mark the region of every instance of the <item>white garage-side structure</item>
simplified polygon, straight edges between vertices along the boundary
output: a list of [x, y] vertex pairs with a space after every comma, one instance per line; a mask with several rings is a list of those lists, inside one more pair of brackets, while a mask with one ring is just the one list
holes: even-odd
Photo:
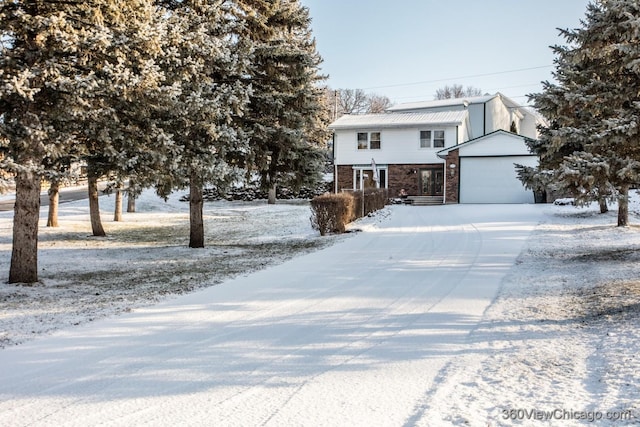
[[438, 152], [439, 157], [445, 159], [446, 190], [445, 198], [447, 203], [534, 203], [534, 193], [530, 190], [525, 189], [517, 177], [514, 164], [519, 164], [534, 167], [538, 165], [538, 158], [529, 152], [524, 136], [501, 130], [491, 133], [445, 149]]

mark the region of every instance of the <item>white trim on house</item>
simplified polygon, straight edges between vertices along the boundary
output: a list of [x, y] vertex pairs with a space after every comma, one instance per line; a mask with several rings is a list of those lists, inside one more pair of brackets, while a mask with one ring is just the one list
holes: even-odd
[[[361, 165], [352, 165], [353, 175], [353, 191], [361, 189], [364, 183], [364, 176], [363, 172], [365, 171], [373, 173], [373, 168], [371, 164]], [[376, 188], [388, 188], [388, 165], [382, 164], [384, 165], [376, 164], [376, 168], [378, 172], [379, 179], [376, 183]]]
[[448, 147], [437, 152], [438, 157], [443, 159], [448, 155], [450, 151], [458, 150], [460, 157], [469, 156], [503, 156], [516, 155], [514, 156], [528, 155], [535, 156], [525, 148], [523, 151], [523, 146], [519, 145], [507, 146], [497, 146], [497, 143], [493, 146], [482, 145], [482, 148], [467, 148], [479, 144], [488, 139], [492, 139], [499, 135], [503, 135], [509, 138], [513, 138], [516, 142], [523, 142], [531, 139], [524, 136], [503, 130], [498, 130], [491, 133], [475, 138], [454, 146]]

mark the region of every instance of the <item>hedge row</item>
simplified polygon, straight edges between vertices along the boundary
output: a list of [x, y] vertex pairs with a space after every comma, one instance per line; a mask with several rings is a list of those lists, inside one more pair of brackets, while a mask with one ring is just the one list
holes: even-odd
[[346, 229], [347, 224], [358, 218], [383, 208], [387, 204], [388, 198], [386, 189], [370, 189], [365, 191], [364, 198], [364, 211], [362, 192], [348, 192], [336, 194], [326, 194], [316, 197], [311, 200], [311, 211], [312, 209], [311, 221], [313, 228], [319, 230], [320, 234], [323, 236], [329, 233], [344, 233]]
[[[213, 188], [205, 188], [203, 191], [203, 199], [206, 201], [217, 201], [221, 200], [234, 201], [250, 201], [264, 199], [268, 197], [267, 191], [263, 190], [257, 185], [248, 185], [244, 187], [224, 189]], [[333, 190], [333, 182], [324, 182], [313, 188], [307, 187], [303, 187], [298, 190], [277, 186], [276, 189], [276, 198], [279, 200], [296, 199], [312, 199], [312, 198]], [[186, 195], [181, 198], [181, 201], [188, 201], [190, 196]]]

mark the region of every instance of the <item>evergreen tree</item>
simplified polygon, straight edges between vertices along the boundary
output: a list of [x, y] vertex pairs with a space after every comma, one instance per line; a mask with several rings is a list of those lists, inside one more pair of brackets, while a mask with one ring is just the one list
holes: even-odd
[[90, 6], [84, 3], [17, 1], [1, 1], [0, 6], [0, 102], [0, 140], [2, 151], [1, 168], [10, 175], [15, 176], [16, 198], [14, 213], [13, 242], [9, 282], [37, 282], [37, 250], [41, 179], [48, 172], [56, 173], [46, 165], [54, 164], [67, 153], [72, 137], [67, 126], [69, 113], [68, 99], [71, 94], [86, 92], [86, 88], [91, 86], [92, 75], [80, 66], [82, 48], [95, 43], [102, 43], [109, 37], [106, 29], [95, 24], [95, 14]]
[[165, 106], [164, 115], [165, 129], [171, 136], [174, 152], [164, 168], [157, 184], [157, 192], [164, 197], [175, 188], [189, 188], [190, 220], [190, 233], [189, 246], [195, 248], [204, 247], [203, 189], [205, 183], [223, 187], [236, 178], [238, 169], [236, 165], [248, 154], [246, 142], [238, 132], [238, 121], [248, 100], [249, 85], [245, 82], [248, 52], [237, 37], [239, 21], [235, 17], [237, 13], [233, 4], [228, 2], [187, 0], [183, 1], [161, 1], [167, 21], [168, 34], [165, 41], [162, 65], [166, 78], [165, 86], [171, 89], [171, 100]]
[[[3, 154], [1, 168], [15, 176], [16, 186], [13, 245], [9, 282], [37, 282], [37, 250], [40, 197], [40, 184], [43, 177], [55, 182], [65, 175], [61, 166], [77, 156], [86, 157], [90, 164], [96, 163], [96, 157], [110, 160], [118, 159], [117, 166], [140, 164], [134, 156], [123, 156], [118, 147], [129, 146], [130, 122], [124, 120], [129, 110], [138, 115], [149, 105], [131, 103], [137, 93], [147, 93], [157, 76], [148, 55], [157, 51], [159, 35], [156, 30], [157, 12], [150, 1], [97, 0], [90, 2], [0, 1], [0, 37], [2, 41], [0, 56], [0, 136]], [[122, 108], [122, 103], [128, 103], [130, 109]], [[151, 134], [137, 131], [138, 136]]]
[[[105, 232], [101, 222], [98, 200], [98, 179], [108, 175], [113, 181], [107, 189], [112, 190], [121, 185], [125, 178], [134, 175], [138, 177], [136, 181], [143, 185], [155, 182], [159, 171], [163, 169], [173, 150], [171, 137], [163, 129], [163, 107], [170, 95], [164, 84], [164, 73], [156, 59], [163, 54], [162, 45], [166, 31], [164, 16], [152, 0], [141, 0], [125, 1], [110, 1], [95, 12], [99, 14], [99, 24], [108, 28], [110, 33], [109, 43], [90, 46], [85, 51], [84, 67], [93, 71], [94, 80], [91, 92], [86, 97], [74, 99], [78, 109], [84, 108], [92, 113], [83, 115], [74, 122], [78, 138], [82, 143], [82, 156], [87, 165], [91, 224], [94, 236], [104, 236]], [[133, 187], [132, 192], [140, 190]]]
[[550, 121], [536, 150], [540, 154], [543, 167], [550, 166], [555, 169], [557, 179], [563, 187], [571, 189], [582, 199], [608, 197], [611, 188], [616, 192], [618, 201], [618, 226], [628, 225], [628, 189], [640, 181], [640, 151], [638, 123], [640, 107], [640, 3], [621, 0], [600, 0], [588, 6], [586, 16], [580, 28], [560, 32], [570, 46], [556, 46], [554, 50], [557, 56], [555, 77], [558, 81], [557, 85], [546, 83], [543, 93], [532, 96], [535, 105]]
[[317, 84], [325, 78], [319, 74], [320, 58], [311, 35], [308, 9], [301, 6], [298, 0], [265, 1], [261, 0], [237, 0], [243, 11], [241, 17], [246, 24], [243, 39], [248, 40], [253, 50], [250, 72], [252, 83], [249, 108], [245, 120], [251, 148], [247, 161], [249, 170], [255, 170], [260, 174], [262, 187], [269, 190], [269, 203], [275, 203], [275, 186], [279, 182], [296, 187], [317, 182], [324, 165], [324, 155], [321, 149], [328, 137], [327, 126], [330, 119], [323, 89]]

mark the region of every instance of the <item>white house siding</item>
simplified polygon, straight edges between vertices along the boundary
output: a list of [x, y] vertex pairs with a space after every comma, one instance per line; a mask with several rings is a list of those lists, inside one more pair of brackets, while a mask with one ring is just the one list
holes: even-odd
[[[456, 138], [460, 138], [460, 130], [456, 130], [456, 126], [447, 126], [430, 125], [410, 128], [388, 128], [378, 129], [374, 128], [353, 130], [335, 130], [335, 152], [337, 165], [355, 165], [370, 164], [372, 157], [379, 164], [443, 163], [444, 161], [435, 154], [443, 148], [420, 148], [420, 130], [445, 130], [445, 143], [447, 147], [456, 145]], [[357, 132], [381, 132], [381, 148], [358, 150], [357, 145]]]
[[524, 137], [503, 131], [499, 131], [462, 145], [458, 148], [460, 181], [459, 180], [460, 203], [534, 203], [534, 197], [533, 192], [525, 189], [517, 177], [514, 164], [521, 164], [529, 166], [536, 166], [538, 161], [537, 157], [529, 153]]
[[473, 139], [484, 135], [485, 127], [485, 106], [484, 102], [479, 104], [472, 104], [468, 106], [469, 114], [470, 130], [469, 139]]
[[521, 164], [533, 167], [537, 165], [537, 156], [508, 156], [506, 157], [460, 157], [460, 203], [534, 203], [534, 196], [532, 190], [526, 190], [517, 177], [514, 164]]
[[472, 141], [460, 147], [460, 157], [479, 156], [495, 156], [518, 155], [527, 155], [531, 154], [528, 149], [522, 136], [517, 135], [506, 132], [498, 132], [487, 136], [476, 141]]
[[486, 103], [486, 130], [485, 135], [501, 129], [504, 130], [509, 131], [511, 126], [511, 114], [509, 110], [502, 101], [501, 97], [497, 97]]
[[456, 145], [462, 143], [471, 139], [470, 128], [470, 123], [469, 116], [467, 116], [465, 120], [458, 126], [457, 133], [457, 140]]
[[464, 140], [470, 140], [501, 129], [507, 131], [511, 131], [511, 121], [515, 122], [518, 134], [534, 139], [538, 137], [537, 128], [538, 118], [518, 104], [500, 93], [496, 94], [465, 98], [422, 102], [405, 103], [394, 106], [387, 110], [391, 112], [409, 112], [413, 113], [426, 112], [463, 111], [467, 109], [469, 113], [468, 124], [469, 136]]
[[538, 121], [534, 115], [528, 112], [524, 114], [524, 117], [518, 129], [518, 133], [533, 139], [537, 139], [539, 135], [538, 134], [538, 128], [537, 130]]

